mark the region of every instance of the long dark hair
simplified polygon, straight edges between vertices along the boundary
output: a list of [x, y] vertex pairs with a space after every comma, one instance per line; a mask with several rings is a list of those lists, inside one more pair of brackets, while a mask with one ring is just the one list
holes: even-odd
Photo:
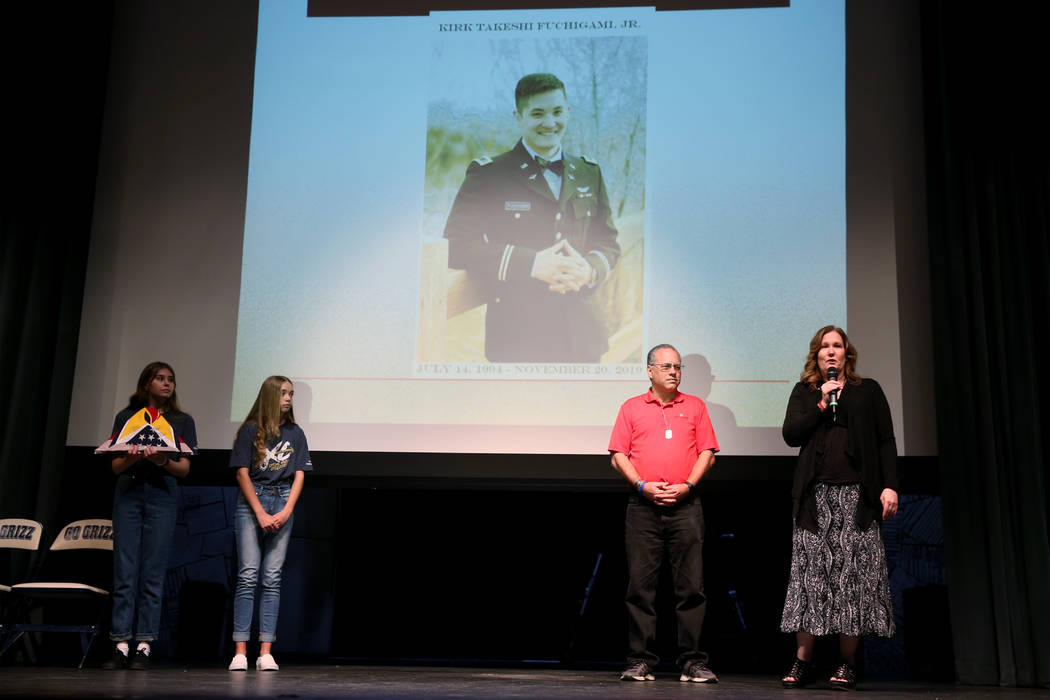
[[[135, 411], [149, 405], [149, 396], [147, 388], [158, 372], [163, 369], [168, 370], [172, 376], [173, 384], [177, 386], [174, 369], [168, 363], [157, 361], [147, 364], [140, 374], [136, 386], [136, 391], [129, 397], [127, 409]], [[161, 407], [162, 412], [171, 415], [183, 414], [178, 402], [176, 389], [173, 387], [172, 393]]]

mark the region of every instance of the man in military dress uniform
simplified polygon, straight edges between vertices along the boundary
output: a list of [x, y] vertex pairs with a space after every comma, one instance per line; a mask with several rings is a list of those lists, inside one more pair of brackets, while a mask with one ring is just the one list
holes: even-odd
[[598, 362], [608, 347], [608, 329], [593, 294], [615, 266], [621, 253], [601, 170], [593, 160], [564, 153], [561, 145], [570, 114], [563, 82], [552, 74], [530, 74], [520, 79], [515, 91], [515, 119], [523, 136], [513, 149], [494, 158], [479, 158], [471, 163], [452, 207], [443, 236], [449, 240], [449, 267], [468, 270], [487, 287], [485, 354], [490, 362]]

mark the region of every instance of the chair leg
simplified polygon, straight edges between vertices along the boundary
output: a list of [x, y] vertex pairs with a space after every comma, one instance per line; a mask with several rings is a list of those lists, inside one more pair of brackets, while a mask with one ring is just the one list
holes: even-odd
[[91, 641], [94, 637], [89, 637], [87, 631], [81, 630], [79, 634], [82, 648], [82, 657], [77, 667], [78, 669], [82, 669], [86, 660]]
[[83, 655], [77, 668], [82, 670], [90, 651], [92, 645], [97, 636], [100, 629], [100, 622], [98, 621], [88, 629], [81, 629], [80, 634]]
[[2, 641], [2, 645], [0, 645], [0, 657], [24, 634], [24, 630], [12, 629], [7, 634]]

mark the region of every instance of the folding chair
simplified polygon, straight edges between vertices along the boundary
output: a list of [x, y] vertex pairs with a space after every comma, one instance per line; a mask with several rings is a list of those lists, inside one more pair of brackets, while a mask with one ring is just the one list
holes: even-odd
[[0, 519], [0, 550], [12, 550], [9, 557], [0, 558], [0, 644], [2, 644], [12, 614], [10, 590], [12, 584], [31, 580], [35, 572], [35, 566], [39, 560], [37, 556], [44, 526], [38, 521], [19, 518]]
[[[43, 530], [43, 526], [39, 521], [19, 518], [0, 519], [0, 549], [23, 550], [30, 552], [36, 552], [39, 548]], [[19, 575], [18, 568], [12, 560], [0, 576], [0, 593], [10, 592], [11, 585], [19, 578], [30, 578], [35, 557], [29, 559], [25, 567], [25, 573]]]
[[[76, 520], [62, 528], [41, 564], [38, 580], [11, 585], [10, 596], [23, 599], [25, 605], [20, 607], [22, 620], [12, 624], [0, 647], [0, 656], [26, 632], [75, 632], [80, 634], [82, 656], [78, 668], [82, 668], [91, 646], [101, 627], [102, 616], [109, 598], [109, 591], [94, 584], [111, 581], [112, 571], [112, 521], [107, 519]], [[81, 618], [94, 620], [90, 623], [48, 624], [29, 622], [29, 610], [43, 606], [46, 612], [57, 605], [48, 605], [48, 601], [68, 601], [84, 603], [73, 607]]]

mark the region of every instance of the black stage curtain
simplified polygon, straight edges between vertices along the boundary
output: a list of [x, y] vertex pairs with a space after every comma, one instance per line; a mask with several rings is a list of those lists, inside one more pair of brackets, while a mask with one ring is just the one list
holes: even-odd
[[3, 61], [5, 117], [2, 206], [0, 210], [0, 364], [4, 378], [0, 398], [0, 517], [34, 517], [43, 521], [52, 535], [62, 525], [55, 522], [61, 486], [69, 404], [74, 373], [95, 184], [113, 12], [112, 2], [83, 3], [19, 3], [6, 10]]
[[950, 596], [957, 676], [964, 683], [1029, 686], [1050, 684], [1050, 547], [1048, 541], [1046, 461], [1050, 412], [1039, 400], [1050, 392], [1050, 369], [1040, 351], [1047, 349], [1050, 296], [1047, 207], [1050, 200], [1050, 162], [1044, 133], [1050, 123], [1041, 102], [1046, 89], [1044, 39], [1031, 28], [1043, 26], [1035, 7], [1020, 3], [983, 4], [944, 0], [925, 2], [922, 8], [926, 99], [929, 234], [933, 304], [938, 432]]

